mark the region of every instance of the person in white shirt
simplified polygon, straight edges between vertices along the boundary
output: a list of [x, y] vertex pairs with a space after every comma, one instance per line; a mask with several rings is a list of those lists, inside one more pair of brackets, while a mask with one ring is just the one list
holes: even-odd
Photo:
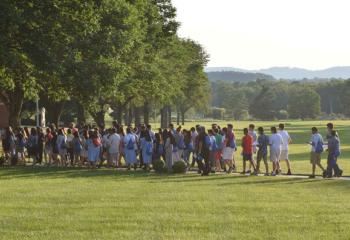
[[108, 144], [108, 167], [113, 166], [113, 164], [117, 167], [121, 167], [119, 166], [118, 165], [119, 151], [120, 147], [121, 139], [120, 135], [116, 133], [116, 129], [114, 128], [113, 127], [110, 131], [110, 135], [109, 136], [107, 146]]
[[[278, 132], [281, 136], [283, 140], [283, 144], [282, 146], [280, 160], [282, 160], [286, 161], [287, 166], [288, 170], [287, 175], [291, 175], [291, 166], [290, 161], [288, 155], [289, 144], [293, 143], [292, 142], [292, 140], [288, 133], [285, 129], [285, 125], [283, 124], [279, 124], [279, 132]], [[279, 170], [280, 171], [281, 171], [280, 167]]]
[[315, 174], [316, 166], [318, 166], [323, 172], [323, 176], [325, 176], [327, 172], [326, 171], [324, 167], [322, 166], [321, 161], [321, 155], [323, 151], [323, 147], [324, 143], [321, 134], [318, 133], [318, 129], [315, 127], [313, 127], [312, 130], [312, 134], [311, 139], [309, 143], [311, 146], [311, 151], [310, 162], [312, 165], [312, 175], [310, 175], [310, 178], [315, 178]]
[[271, 131], [272, 135], [269, 137], [270, 153], [270, 159], [273, 164], [273, 171], [271, 174], [271, 176], [276, 176], [277, 173], [278, 175], [279, 163], [279, 162], [281, 154], [281, 149], [283, 144], [283, 140], [281, 135], [277, 133], [277, 131], [276, 127], [271, 127]]

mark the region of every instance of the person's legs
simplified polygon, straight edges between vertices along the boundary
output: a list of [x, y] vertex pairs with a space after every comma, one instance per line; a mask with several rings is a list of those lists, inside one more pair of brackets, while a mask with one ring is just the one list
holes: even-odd
[[266, 169], [265, 174], [266, 175], [270, 174], [269, 173], [268, 164], [267, 158], [267, 155], [266, 155], [264, 156], [263, 157], [264, 162], [265, 166], [265, 171]]
[[246, 161], [244, 157], [243, 158], [243, 169], [242, 173], [245, 174], [246, 172]]
[[260, 163], [262, 159], [262, 155], [259, 151], [257, 154], [257, 158], [256, 171], [259, 172], [260, 172]]

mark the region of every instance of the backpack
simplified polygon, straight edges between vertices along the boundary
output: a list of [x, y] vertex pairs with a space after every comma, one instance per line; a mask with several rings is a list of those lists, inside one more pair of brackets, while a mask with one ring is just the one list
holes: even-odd
[[215, 138], [213, 138], [213, 141], [211, 145], [212, 147], [212, 151], [214, 151], [214, 152], [218, 150], [219, 148], [216, 142]]
[[132, 139], [130, 137], [130, 139], [127, 144], [127, 149], [130, 150], [134, 150], [134, 143]]
[[20, 148], [24, 148], [26, 145], [26, 143], [23, 137], [19, 142], [19, 146]]
[[153, 153], [153, 146], [152, 142], [147, 142], [146, 145], [146, 154], [148, 155], [152, 155]]
[[334, 155], [336, 156], [334, 157], [339, 157], [341, 153], [340, 151], [339, 142], [337, 142]]
[[236, 147], [236, 143], [234, 139], [230, 139], [229, 146], [231, 148], [235, 149]]
[[185, 148], [184, 139], [184, 138], [180, 136], [178, 144], [177, 144], [179, 149], [184, 149]]
[[323, 152], [324, 150], [322, 141], [318, 141], [315, 147], [315, 152], [319, 154]]
[[190, 151], [194, 151], [194, 147], [191, 141], [186, 147], [186, 149]]
[[82, 150], [82, 145], [81, 145], [79, 140], [76, 140], [74, 146], [75, 151], [78, 152]]

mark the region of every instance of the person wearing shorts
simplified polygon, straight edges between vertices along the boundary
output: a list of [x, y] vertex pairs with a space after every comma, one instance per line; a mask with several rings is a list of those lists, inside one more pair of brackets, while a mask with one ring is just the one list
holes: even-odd
[[249, 161], [251, 164], [254, 170], [254, 174], [256, 175], [257, 173], [255, 164], [252, 157], [253, 155], [253, 139], [248, 133], [248, 129], [246, 128], [245, 127], [243, 131], [244, 135], [242, 139], [242, 144], [243, 152], [242, 150], [243, 162], [243, 170], [242, 174], [245, 174], [246, 172], [246, 161]]
[[267, 147], [269, 143], [269, 139], [267, 135], [264, 134], [264, 130], [261, 126], [260, 128], [259, 126], [258, 131], [259, 136], [257, 140], [258, 144], [257, 145], [258, 149], [257, 156], [257, 171], [259, 174], [260, 168], [260, 164], [261, 160], [263, 160], [265, 165], [265, 171], [266, 169], [265, 176], [268, 176], [269, 174], [268, 170], [267, 153]]
[[312, 130], [312, 134], [310, 144], [311, 145], [310, 162], [312, 165], [312, 173], [310, 176], [310, 178], [315, 178], [315, 174], [316, 166], [318, 166], [323, 172], [323, 176], [325, 176], [326, 172], [324, 167], [322, 166], [321, 161], [321, 154], [322, 154], [320, 150], [317, 151], [316, 147], [320, 144], [323, 146], [323, 139], [321, 135], [321, 134], [318, 133], [318, 129], [315, 127], [313, 127]]
[[270, 159], [273, 164], [273, 170], [271, 174], [272, 176], [276, 176], [278, 174], [280, 157], [281, 155], [281, 148], [283, 144], [283, 141], [282, 136], [277, 133], [277, 131], [276, 127], [271, 127], [271, 131], [272, 135], [269, 137], [270, 153]]
[[[280, 160], [284, 160], [286, 162], [288, 170], [287, 175], [291, 175], [291, 166], [288, 154], [289, 146], [292, 142], [292, 140], [290, 136], [286, 130], [285, 129], [285, 125], [281, 123], [280, 125], [279, 123], [279, 130], [278, 134], [281, 135], [281, 136], [283, 140], [283, 144], [282, 144]], [[279, 171], [281, 171], [281, 168], [279, 168]]]

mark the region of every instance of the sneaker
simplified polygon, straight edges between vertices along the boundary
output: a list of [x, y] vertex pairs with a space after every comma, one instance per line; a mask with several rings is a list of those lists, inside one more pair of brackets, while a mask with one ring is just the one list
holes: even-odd
[[339, 170], [338, 176], [336, 177], [342, 177], [343, 171], [344, 170]]
[[290, 168], [287, 173], [288, 176], [292, 175]]
[[247, 174], [250, 174], [251, 172], [251, 170], [246, 171]]
[[314, 179], [315, 177], [315, 175], [310, 175], [309, 177], [310, 179]]
[[269, 173], [265, 173], [264, 176], [269, 176]]
[[327, 171], [325, 171], [327, 170], [323, 171], [322, 177], [325, 178], [327, 177]]
[[272, 171], [271, 176], [276, 176], [276, 174], [277, 173], [273, 172]]

